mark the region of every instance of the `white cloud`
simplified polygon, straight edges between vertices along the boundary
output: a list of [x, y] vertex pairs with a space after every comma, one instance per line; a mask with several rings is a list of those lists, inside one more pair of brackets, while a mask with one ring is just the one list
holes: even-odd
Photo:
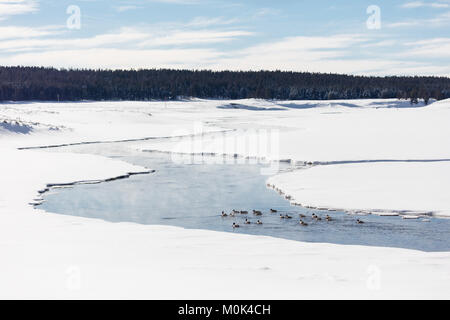
[[450, 24], [450, 11], [446, 11], [448, 12], [441, 13], [434, 17], [435, 18], [423, 19], [416, 19], [410, 20], [391, 23], [386, 24], [387, 26], [391, 28], [408, 27], [420, 26], [421, 27], [441, 27]]
[[[363, 35], [337, 35], [326, 37], [289, 37], [276, 42], [269, 42], [251, 46], [245, 49], [224, 52], [211, 48], [144, 48], [140, 49], [122, 45], [123, 43], [138, 42], [149, 37], [147, 33], [141, 33], [131, 27], [114, 34], [107, 34], [85, 39], [75, 39], [70, 42], [59, 43], [53, 40], [35, 39], [42, 49], [28, 52], [20, 52], [0, 57], [0, 65], [40, 65], [57, 67], [126, 69], [131, 68], [176, 68], [226, 70], [289, 70], [294, 71], [329, 72], [370, 75], [405, 74], [450, 75], [450, 69], [428, 62], [416, 62], [412, 59], [405, 61], [403, 54], [380, 57], [374, 56], [354, 58], [351, 54], [356, 48], [388, 46], [393, 43], [384, 41], [372, 42]], [[405, 53], [411, 51], [411, 56], [428, 53], [419, 51], [420, 48], [432, 50], [449, 39], [434, 39], [434, 40], [416, 44], [403, 47]], [[174, 33], [170, 39], [158, 38], [159, 45], [184, 42], [194, 36], [187, 33]], [[201, 41], [209, 42], [211, 38], [219, 35], [203, 32], [195, 35]], [[21, 40], [24, 49], [27, 45], [36, 45], [26, 40]], [[116, 47], [110, 48], [101, 48], [100, 45], [111, 45]], [[224, 32], [220, 37], [229, 38], [228, 34]]]
[[419, 8], [423, 7], [442, 8], [449, 8], [450, 6], [450, 4], [449, 3], [441, 2], [428, 2], [418, 1], [415, 1], [411, 2], [407, 2], [400, 6], [403, 8]]
[[450, 38], [436, 38], [414, 42], [408, 42], [404, 44], [408, 49], [404, 54], [408, 56], [413, 56], [431, 58], [429, 57], [436, 58], [450, 58]]
[[83, 49], [108, 47], [112, 47], [125, 44], [130, 48], [139, 49], [154, 48], [164, 46], [172, 46], [183, 47], [201, 44], [209, 44], [232, 41], [241, 37], [253, 35], [250, 32], [238, 30], [189, 30], [185, 31], [173, 30], [149, 32], [141, 28], [135, 28], [125, 27], [120, 29], [116, 32], [109, 33], [83, 38], [76, 38], [42, 37], [45, 35], [55, 34], [55, 31], [51, 32], [45, 28], [37, 29], [18, 27], [0, 27], [0, 33], [3, 29], [8, 32], [4, 37], [0, 34], [0, 48], [1, 52], [7, 52], [12, 53], [16, 52], [37, 51], [44, 49], [49, 50], [57, 50], [70, 49], [74, 50]]
[[48, 26], [36, 28], [16, 26], [0, 26], [0, 40], [16, 39], [29, 38], [42, 37], [52, 35], [60, 34], [62, 27], [58, 26]]
[[4, 52], [9, 52], [38, 51], [44, 48], [47, 50], [55, 50], [89, 48], [100, 48], [104, 46], [115, 45], [133, 41], [141, 41], [146, 39], [150, 36], [148, 34], [132, 28], [121, 28], [118, 32], [98, 35], [92, 37], [82, 38], [76, 38], [72, 39], [68, 38], [32, 38], [22, 33], [23, 36], [0, 42], [0, 49]]
[[[276, 42], [269, 42], [238, 51], [231, 52], [210, 67], [216, 70], [228, 69], [233, 70], [275, 70], [298, 71], [371, 75], [450, 75], [450, 67], [443, 67], [429, 59], [425, 62], [412, 59], [405, 59], [404, 53], [409, 51], [409, 47], [396, 46], [401, 52], [397, 54], [381, 54], [377, 52], [371, 55], [371, 48], [389, 46], [396, 42], [386, 40], [377, 42], [360, 35], [337, 35], [326, 37], [292, 37]], [[353, 55], [354, 50], [363, 50], [367, 48], [363, 54]]]
[[27, 65], [34, 66], [36, 65], [63, 68], [89, 68], [128, 69], [132, 68], [136, 69], [147, 68], [193, 68], [202, 69], [213, 61], [219, 58], [221, 54], [215, 50], [207, 49], [182, 49], [154, 50], [140, 50], [109, 48], [102, 48], [98, 49], [83, 49], [55, 50], [17, 54], [0, 58], [0, 65]]
[[387, 27], [392, 28], [410, 27], [417, 26], [421, 25], [421, 22], [417, 20], [411, 20], [409, 21], [404, 21], [391, 23], [387, 24]]
[[280, 14], [281, 11], [277, 9], [271, 8], [262, 8], [258, 10], [257, 11], [254, 16], [257, 17], [261, 17], [265, 16], [276, 15]]
[[[400, 51], [395, 54], [383, 55], [353, 56], [352, 52], [357, 48], [362, 51], [365, 46], [369, 53], [374, 46], [382, 48], [393, 43], [384, 41], [371, 41], [362, 35], [337, 35], [325, 37], [289, 37], [276, 42], [263, 43], [239, 50], [223, 51], [212, 48], [135, 48], [122, 44], [137, 42], [147, 39], [149, 35], [132, 28], [124, 28], [119, 33], [101, 35], [85, 39], [75, 39], [60, 43], [53, 39], [16, 39], [21, 42], [20, 48], [26, 50], [27, 46], [40, 46], [40, 51], [34, 47], [29, 51], [18, 51], [0, 56], [0, 65], [38, 65], [68, 68], [108, 68], [112, 69], [147, 68], [204, 69], [223, 70], [279, 70], [376, 75], [412, 75], [416, 74], [450, 76], [450, 67], [444, 67], [429, 60], [422, 62], [414, 61], [414, 57], [422, 57], [434, 52], [434, 56], [438, 56], [437, 48], [441, 48], [440, 53], [446, 57], [444, 52], [450, 52], [450, 39], [445, 38], [405, 44], [405, 46], [397, 45]], [[176, 32], [170, 41], [191, 38], [186, 35], [180, 36]], [[1, 41], [0, 47], [2, 53], [11, 45], [6, 41]], [[206, 40], [212, 34], [204, 34]], [[160, 44], [164, 45], [168, 42], [160, 40]], [[109, 45], [114, 47], [107, 48], [100, 45]]]
[[361, 45], [361, 47], [369, 48], [384, 47], [390, 47], [394, 46], [398, 44], [398, 41], [394, 40], [380, 40], [382, 41], [373, 42]]
[[333, 72], [352, 73], [356, 71], [373, 67], [373, 64], [369, 65], [353, 60], [344, 61], [348, 54], [346, 50], [367, 40], [361, 35], [337, 35], [327, 37], [307, 37], [303, 36], [286, 38], [280, 41], [260, 44], [249, 48], [231, 53], [214, 66], [214, 69], [253, 70], [259, 70], [263, 69], [274, 70], [288, 70], [301, 71], [324, 72]]
[[30, 13], [38, 11], [38, 0], [0, 0], [0, 20], [7, 18], [9, 16]]
[[118, 6], [114, 7], [117, 12], [123, 12], [128, 11], [135, 10], [139, 8], [140, 8], [140, 7], [133, 5], [126, 5], [124, 6]]
[[226, 19], [222, 17], [216, 17], [212, 18], [206, 17], [196, 17], [184, 25], [184, 27], [206, 27], [214, 25], [228, 25], [237, 22], [238, 20], [234, 18], [235, 19]]
[[[237, 69], [249, 70], [266, 69], [304, 70], [330, 72], [349, 72], [356, 71], [354, 62], [342, 63], [346, 56], [346, 50], [353, 45], [366, 41], [362, 35], [340, 35], [328, 37], [293, 37], [274, 42], [257, 45], [241, 50], [234, 50], [226, 52], [210, 48], [183, 48], [183, 44], [191, 47], [193, 43], [204, 44], [227, 41], [252, 34], [245, 31], [218, 31], [208, 30], [174, 31], [165, 36], [151, 34], [132, 28], [123, 28], [119, 32], [100, 35], [88, 38], [74, 39], [42, 38], [5, 40], [0, 42], [0, 51], [4, 53], [3, 57], [0, 56], [0, 64], [41, 65], [63, 67], [122, 68], [168, 67], [177, 68], [192, 68]], [[161, 46], [176, 45], [176, 47], [162, 49]], [[351, 69], [347, 69], [349, 65], [353, 65]]]
[[[214, 43], [223, 43], [254, 36], [252, 32], [232, 28], [229, 21], [222, 18], [206, 18], [198, 17], [184, 24], [170, 24], [133, 27], [124, 27], [116, 31], [83, 38], [60, 37], [57, 33], [66, 32], [60, 27], [45, 27], [36, 29], [14, 26], [0, 27], [0, 65], [38, 65], [69, 68], [171, 68], [230, 70], [282, 70], [375, 75], [402, 74], [450, 75], [449, 67], [444, 67], [429, 57], [448, 58], [450, 50], [450, 42], [448, 38], [435, 39], [407, 44], [393, 37], [362, 34], [342, 34], [327, 36], [301, 36], [284, 38], [277, 41], [268, 41], [244, 48], [223, 50], [215, 47]], [[68, 33], [71, 37], [77, 33]]]
[[205, 44], [210, 44], [224, 42], [228, 42], [244, 36], [249, 36], [253, 34], [251, 32], [243, 31], [225, 31], [203, 30], [197, 30], [193, 31], [175, 31], [168, 34], [159, 36], [153, 37], [139, 44], [140, 47], [152, 47], [172, 45], [178, 46], [182, 45]]

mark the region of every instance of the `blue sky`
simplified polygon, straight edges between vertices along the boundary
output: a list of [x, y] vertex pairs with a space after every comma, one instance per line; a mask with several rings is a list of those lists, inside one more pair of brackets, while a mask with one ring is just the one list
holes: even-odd
[[[179, 68], [224, 70], [284, 70], [376, 75], [437, 75], [450, 76], [450, 0], [386, 0], [342, 0], [282, 0], [278, 1], [256, 0], [241, 1], [203, 0], [133, 0], [129, 1], [85, 0], [58, 1], [40, 0], [0, 0], [0, 65], [25, 65], [52, 66], [60, 68]], [[373, 15], [377, 11], [367, 10], [368, 6], [379, 7], [380, 19]], [[378, 28], [374, 22], [381, 22]]]

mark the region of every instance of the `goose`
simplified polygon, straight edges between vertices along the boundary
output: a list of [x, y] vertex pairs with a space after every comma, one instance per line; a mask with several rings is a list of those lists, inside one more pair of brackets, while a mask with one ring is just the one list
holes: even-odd
[[305, 218], [307, 217], [303, 214], [299, 214], [300, 218]]
[[284, 217], [281, 213], [280, 216], [281, 219], [285, 219], [285, 215]]
[[286, 219], [292, 219], [292, 216], [289, 216], [287, 213], [285, 216]]
[[262, 225], [263, 223], [259, 220], [257, 220], [256, 224], [258, 225]]
[[261, 215], [263, 213], [261, 211], [257, 210], [253, 210], [253, 214], [257, 215]]
[[234, 214], [238, 214], [240, 212], [238, 211], [233, 209], [232, 211]]
[[223, 210], [221, 216], [223, 217], [227, 217], [228, 216]]
[[240, 214], [248, 214], [248, 211], [240, 211]]
[[251, 224], [251, 223], [247, 218], [244, 223], [245, 224]]
[[241, 226], [237, 225], [239, 224], [233, 223], [232, 227], [234, 228], [238, 228]]
[[308, 224], [301, 220], [300, 221], [300, 225], [304, 226], [308, 226]]
[[328, 221], [332, 221], [332, 219], [328, 214], [326, 217], [327, 222]]
[[358, 224], [363, 224], [364, 222], [359, 219], [357, 219], [356, 222]]
[[270, 209], [270, 212], [273, 213], [277, 213], [278, 211], [274, 209]]

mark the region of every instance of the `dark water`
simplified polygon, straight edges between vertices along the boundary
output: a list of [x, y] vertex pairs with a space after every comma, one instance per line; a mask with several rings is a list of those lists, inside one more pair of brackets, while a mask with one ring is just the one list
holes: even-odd
[[[121, 159], [128, 162], [157, 170], [154, 173], [106, 183], [90, 185], [79, 185], [72, 188], [55, 190], [45, 196], [46, 202], [40, 207], [47, 211], [62, 214], [98, 218], [114, 222], [134, 222], [144, 224], [153, 224], [271, 236], [301, 241], [409, 248], [427, 251], [450, 251], [450, 219], [441, 219], [431, 218], [429, 223], [418, 220], [405, 220], [398, 217], [360, 216], [350, 216], [343, 212], [333, 212], [313, 210], [290, 206], [289, 202], [264, 185], [267, 177], [260, 175], [261, 164], [179, 164], [172, 162], [170, 156], [160, 153], [149, 153], [129, 150], [120, 144], [61, 148], [62, 151], [93, 153]], [[250, 211], [248, 215], [223, 218], [219, 215], [222, 210], [229, 212], [233, 209]], [[323, 217], [327, 214], [333, 217], [333, 221], [315, 221], [310, 217], [313, 212]], [[258, 219], [262, 220], [263, 225], [244, 225], [245, 217], [254, 222]], [[308, 223], [307, 228], [299, 225], [299, 213], [307, 215], [304, 221]], [[260, 210], [264, 213], [262, 217], [256, 217], [251, 214], [252, 209]], [[279, 214], [290, 214], [294, 219], [280, 219]], [[240, 228], [235, 230], [231, 227], [233, 222], [240, 223]], [[364, 224], [356, 224], [357, 217], [363, 220]], [[270, 208], [277, 209], [279, 213], [269, 213]], [[289, 169], [285, 163], [281, 169]]]

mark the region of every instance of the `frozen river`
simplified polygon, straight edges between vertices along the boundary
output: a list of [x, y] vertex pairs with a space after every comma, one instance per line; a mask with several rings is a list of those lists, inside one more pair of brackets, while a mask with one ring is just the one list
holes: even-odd
[[[291, 206], [289, 202], [271, 189], [266, 188], [266, 176], [260, 175], [261, 164], [182, 164], [173, 162], [168, 154], [156, 152], [141, 152], [129, 147], [127, 143], [86, 145], [58, 148], [59, 152], [75, 152], [99, 154], [156, 170], [154, 173], [106, 183], [76, 186], [71, 188], [53, 190], [44, 197], [45, 201], [41, 208], [54, 213], [102, 219], [113, 222], [133, 222], [143, 224], [169, 225], [195, 229], [202, 229], [270, 236], [302, 241], [408, 248], [426, 251], [450, 251], [448, 236], [450, 232], [450, 219], [431, 218], [426, 223], [424, 219], [404, 220], [399, 217], [361, 216], [354, 216], [341, 212], [330, 212]], [[222, 218], [220, 214], [223, 210], [228, 213], [233, 209], [250, 211], [248, 215]], [[315, 213], [323, 218], [328, 214], [332, 217], [332, 221], [317, 221], [310, 216]], [[299, 214], [306, 215], [303, 219], [309, 226], [299, 226]], [[254, 209], [263, 211], [262, 217], [256, 217], [250, 212]], [[281, 164], [281, 170], [290, 170], [289, 164]], [[280, 219], [280, 214], [292, 216], [292, 219]], [[232, 229], [233, 221], [240, 225], [239, 229]], [[364, 221], [364, 225], [355, 223], [358, 218]], [[245, 218], [253, 222], [249, 225], [244, 224]], [[257, 219], [263, 221], [262, 225], [255, 225]], [[270, 208], [276, 209], [278, 213], [270, 213]]]

